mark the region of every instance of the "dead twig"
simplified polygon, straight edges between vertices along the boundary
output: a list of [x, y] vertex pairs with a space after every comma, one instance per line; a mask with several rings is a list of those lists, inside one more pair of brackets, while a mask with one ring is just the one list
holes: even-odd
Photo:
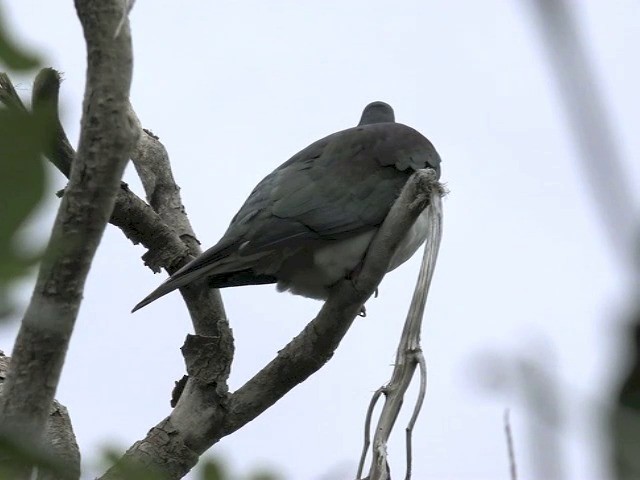
[[[386, 394], [385, 402], [377, 424], [376, 431], [372, 447], [372, 457], [368, 480], [384, 480], [389, 478], [389, 468], [386, 456], [388, 440], [402, 405], [405, 393], [411, 383], [416, 367], [420, 367], [421, 377], [419, 393], [412, 416], [406, 429], [407, 467], [405, 479], [410, 479], [412, 466], [412, 432], [426, 393], [426, 365], [420, 344], [420, 336], [423, 315], [429, 288], [434, 272], [442, 234], [442, 197], [445, 193], [444, 187], [433, 178], [429, 186], [430, 198], [428, 209], [429, 219], [429, 234], [427, 238], [421, 267], [415, 290], [397, 351], [395, 364], [391, 379], [388, 384], [380, 390]], [[358, 479], [362, 474], [362, 467], [368, 448], [364, 448], [360, 461], [360, 467], [358, 471]], [[367, 415], [371, 412], [370, 405]], [[367, 424], [371, 421], [367, 417]]]
[[504, 416], [504, 427], [507, 444], [508, 457], [509, 461], [510, 479], [513, 480], [517, 480], [517, 466], [515, 456], [515, 450], [510, 422], [509, 409], [505, 409]]

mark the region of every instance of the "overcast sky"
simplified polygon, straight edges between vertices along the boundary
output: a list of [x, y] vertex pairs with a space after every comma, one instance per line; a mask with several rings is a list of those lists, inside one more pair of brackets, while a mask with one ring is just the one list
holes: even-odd
[[[520, 396], [511, 387], [517, 355], [539, 359], [559, 379], [563, 425], [541, 430], [550, 445], [556, 433], [567, 479], [606, 479], [597, 413], [615, 383], [621, 360], [619, 336], [631, 293], [628, 274], [610, 248], [593, 203], [528, 3], [523, 0], [445, 0], [203, 1], [178, 2], [138, 0], [131, 17], [135, 57], [132, 102], [143, 124], [159, 136], [168, 150], [190, 219], [204, 247], [215, 244], [254, 185], [274, 168], [314, 140], [355, 124], [368, 101], [383, 100], [395, 107], [397, 121], [415, 127], [432, 141], [443, 159], [442, 172], [451, 192], [445, 203], [445, 235], [426, 312], [422, 341], [429, 367], [428, 396], [415, 431], [414, 479], [508, 479], [508, 465], [502, 419], [504, 408], [510, 408], [520, 479], [539, 478], [539, 457], [532, 456], [530, 418]], [[192, 326], [179, 294], [172, 294], [131, 316], [130, 309], [166, 277], [152, 274], [140, 260], [144, 248], [132, 246], [116, 228], [108, 228], [93, 265], [57, 397], [69, 409], [88, 473], [105, 444], [125, 449], [169, 413], [172, 384], [185, 373], [179, 348]], [[241, 473], [266, 465], [290, 480], [352, 479], [359, 457], [364, 415], [372, 392], [386, 382], [418, 270], [420, 254], [383, 280], [378, 298], [368, 301], [366, 319], [358, 318], [328, 365], [250, 424], [212, 449]], [[615, 126], [630, 181], [637, 185], [640, 169], [630, 161], [640, 154], [637, 47], [640, 43], [640, 4], [635, 0], [572, 0]], [[234, 390], [256, 372], [319, 311], [320, 302], [275, 292], [273, 285], [223, 290], [223, 295], [237, 343], [230, 387]], [[71, 1], [3, 1], [7, 24], [21, 41], [43, 55], [47, 64], [63, 72], [63, 120], [73, 144], [77, 141], [86, 64], [82, 32]], [[58, 201], [52, 193], [65, 185], [63, 176], [52, 170], [50, 203], [33, 222], [28, 235], [44, 242]], [[399, 478], [404, 470], [404, 412], [396, 429], [390, 452], [391, 468]], [[10, 352], [18, 320], [0, 327], [0, 348]], [[33, 77], [22, 77], [19, 91], [28, 97]], [[142, 193], [131, 166], [124, 179]], [[31, 284], [25, 284], [19, 295], [26, 302]]]

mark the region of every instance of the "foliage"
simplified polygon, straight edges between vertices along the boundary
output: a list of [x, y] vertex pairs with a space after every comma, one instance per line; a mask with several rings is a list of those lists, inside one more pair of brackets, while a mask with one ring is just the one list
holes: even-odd
[[[0, 102], [4, 105], [0, 110], [0, 320], [11, 312], [11, 302], [9, 298], [8, 290], [15, 281], [24, 275], [37, 259], [39, 255], [29, 254], [22, 249], [18, 237], [21, 228], [42, 200], [46, 185], [45, 167], [41, 153], [54, 130], [43, 115], [34, 115], [27, 111], [5, 75], [0, 72]], [[37, 67], [39, 63], [34, 55], [27, 53], [15, 45], [2, 25], [2, 14], [0, 10], [0, 61], [9, 68], [15, 70], [25, 70]]]
[[[237, 476], [230, 474], [221, 461], [215, 458], [210, 458], [202, 462], [198, 478], [200, 480], [230, 480], [234, 479], [241, 480]], [[276, 475], [266, 471], [260, 471], [254, 473], [249, 476], [244, 478], [243, 480], [277, 480], [281, 477], [276, 476]]]
[[47, 138], [48, 129], [42, 120], [28, 113], [16, 110], [2, 109], [0, 113], [0, 210], [2, 218], [0, 225], [0, 318], [10, 312], [10, 306], [7, 291], [12, 282], [24, 275], [37, 259], [37, 255], [29, 254], [22, 249], [18, 241], [18, 235], [26, 220], [43, 199], [46, 183], [45, 170], [41, 153]]
[[[280, 477], [265, 470], [257, 470], [248, 476], [240, 476], [229, 471], [223, 460], [217, 457], [211, 457], [206, 459], [202, 459], [196, 468], [194, 477], [198, 480], [280, 480]], [[122, 453], [115, 449], [108, 449], [104, 454], [104, 463], [106, 468], [117, 463], [119, 478], [126, 480], [162, 480], [164, 477], [159, 473], [150, 471], [148, 468], [137, 466], [122, 460]]]
[[2, 10], [0, 10], [0, 61], [12, 70], [28, 70], [35, 69], [40, 63], [38, 59], [34, 54], [26, 52], [23, 48], [19, 47], [10, 37], [4, 25]]

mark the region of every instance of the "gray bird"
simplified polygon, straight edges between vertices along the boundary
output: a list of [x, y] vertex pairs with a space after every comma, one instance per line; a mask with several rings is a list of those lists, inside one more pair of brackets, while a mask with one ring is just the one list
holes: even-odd
[[[317, 299], [326, 299], [331, 286], [350, 275], [362, 260], [371, 240], [411, 174], [417, 169], [432, 168], [440, 175], [440, 157], [429, 140], [412, 128], [395, 122], [393, 108], [382, 101], [367, 105], [357, 126], [330, 135], [311, 144], [281, 165], [258, 184], [233, 219], [221, 240], [175, 273], [135, 307], [135, 311], [174, 290], [205, 278], [212, 288], [277, 283], [277, 289]], [[417, 220], [393, 255], [388, 271], [392, 270], [410, 258], [426, 238], [426, 219], [423, 213]]]

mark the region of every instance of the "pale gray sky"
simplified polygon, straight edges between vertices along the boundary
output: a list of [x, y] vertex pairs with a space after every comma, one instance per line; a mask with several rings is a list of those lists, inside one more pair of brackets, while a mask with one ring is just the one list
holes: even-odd
[[[568, 480], [606, 479], [594, 407], [607, 398], [620, 360], [616, 338], [625, 311], [629, 279], [610, 250], [592, 202], [527, 1], [422, 0], [228, 1], [138, 1], [132, 14], [135, 61], [132, 102], [144, 125], [159, 135], [170, 153], [190, 218], [204, 247], [215, 243], [253, 186], [266, 174], [315, 139], [355, 124], [365, 104], [378, 99], [394, 105], [397, 121], [413, 126], [433, 141], [443, 160], [442, 171], [452, 193], [445, 202], [445, 235], [425, 319], [423, 342], [429, 368], [428, 396], [415, 432], [414, 479], [507, 479], [509, 473], [501, 414], [510, 407], [521, 480], [536, 478], [535, 460], [530, 454], [526, 412], [517, 396], [481, 388], [488, 353], [508, 368], [517, 355], [531, 354], [550, 362], [561, 382], [566, 419], [559, 433]], [[109, 228], [94, 262], [57, 398], [69, 408], [87, 468], [103, 445], [129, 446], [169, 412], [170, 390], [185, 371], [179, 349], [191, 327], [179, 294], [173, 294], [131, 316], [128, 311], [165, 277], [151, 274], [139, 259], [144, 249], [132, 246], [116, 228]], [[386, 381], [419, 266], [419, 256], [391, 274], [381, 284], [380, 296], [367, 302], [368, 318], [358, 319], [329, 364], [256, 420], [213, 448], [239, 472], [270, 465], [290, 480], [353, 479], [359, 455], [364, 414], [372, 392]], [[637, 46], [640, 42], [640, 4], [634, 0], [574, 0], [582, 31], [617, 128], [631, 182], [638, 184], [640, 169], [629, 160], [640, 156]], [[227, 289], [223, 294], [236, 339], [236, 361], [232, 369], [231, 389], [238, 387], [262, 366], [314, 316], [321, 304], [264, 286]], [[3, 1], [8, 24], [23, 42], [44, 54], [47, 63], [65, 74], [61, 100], [71, 141], [77, 140], [85, 69], [85, 45], [72, 2]], [[404, 414], [391, 447], [391, 466], [398, 476], [404, 470]], [[57, 202], [54, 197], [30, 230], [44, 240]], [[0, 329], [0, 348], [9, 352], [17, 327], [17, 321]], [[63, 177], [53, 172], [51, 192], [65, 185]], [[140, 193], [131, 167], [124, 178]], [[27, 96], [32, 78], [22, 78], [22, 92]], [[29, 284], [20, 292], [26, 302]]]

